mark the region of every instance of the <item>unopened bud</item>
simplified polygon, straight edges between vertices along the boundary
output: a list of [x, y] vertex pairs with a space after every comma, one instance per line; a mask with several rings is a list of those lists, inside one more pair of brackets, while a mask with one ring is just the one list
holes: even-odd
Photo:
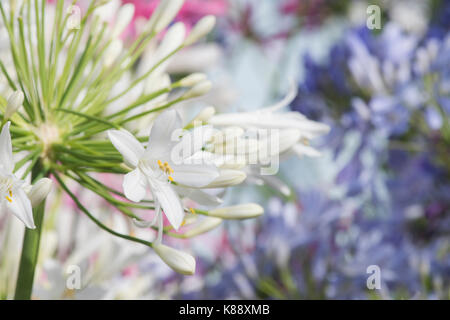
[[214, 27], [216, 22], [216, 18], [212, 15], [208, 15], [199, 20], [196, 25], [195, 25], [186, 39], [184, 43], [187, 46], [192, 44], [196, 42], [200, 39], [207, 35]]
[[220, 208], [209, 211], [208, 214], [210, 216], [216, 217], [224, 219], [245, 219], [258, 217], [264, 213], [264, 209], [259, 205], [252, 203], [247, 204], [243, 204], [234, 206]]
[[219, 177], [218, 177], [207, 186], [206, 188], [219, 188], [233, 186], [241, 183], [245, 180], [247, 176], [245, 172], [239, 170], [227, 169], [222, 169], [221, 168]]
[[194, 257], [189, 254], [175, 249], [162, 244], [157, 244], [152, 247], [155, 251], [166, 264], [175, 271], [181, 274], [188, 275], [193, 275], [195, 272], [195, 267], [196, 263]]
[[[184, 0], [166, 0], [160, 2], [161, 10], [160, 9], [159, 14], [156, 18], [154, 29], [155, 32], [158, 33], [168, 26], [170, 22], [174, 19], [184, 2]], [[156, 10], [155, 13], [157, 13]]]
[[103, 63], [106, 68], [110, 67], [114, 63], [121, 53], [123, 48], [123, 44], [121, 40], [119, 39], [115, 39], [117, 40], [112, 41], [108, 48], [106, 49], [104, 62]]
[[185, 77], [179, 81], [179, 85], [182, 87], [192, 87], [203, 81], [207, 79], [207, 76], [203, 73], [193, 73]]
[[184, 238], [191, 238], [204, 233], [208, 232], [213, 229], [217, 227], [221, 224], [222, 220], [222, 219], [214, 217], [207, 217], [204, 219], [197, 225], [183, 234]]
[[51, 180], [47, 178], [42, 178], [34, 184], [28, 194], [28, 197], [30, 200], [32, 207], [36, 207], [38, 205], [47, 197], [51, 190], [52, 186], [52, 180]]
[[216, 112], [214, 107], [210, 106], [201, 110], [194, 120], [203, 122], [207, 122], [215, 113]]
[[112, 31], [112, 37], [115, 38], [119, 37], [130, 23], [134, 15], [135, 8], [133, 4], [129, 3], [126, 4], [122, 6], [121, 6], [117, 14], [116, 22]]
[[206, 80], [197, 84], [186, 92], [183, 96], [184, 99], [188, 99], [198, 97], [203, 95], [210, 91], [211, 87], [212, 89], [212, 84], [210, 81]]
[[22, 105], [24, 100], [24, 96], [23, 92], [19, 90], [20, 91], [16, 91], [8, 98], [7, 105], [4, 115], [4, 121], [10, 118]]

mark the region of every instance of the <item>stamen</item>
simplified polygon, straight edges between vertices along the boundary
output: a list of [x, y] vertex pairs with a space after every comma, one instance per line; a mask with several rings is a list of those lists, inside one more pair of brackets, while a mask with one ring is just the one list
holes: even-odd
[[193, 208], [189, 208], [189, 210], [192, 214], [196, 214], [195, 210]]
[[174, 171], [168, 163], [169, 162], [164, 162], [164, 163], [160, 160], [157, 161], [157, 162], [160, 169], [162, 171], [168, 176], [169, 181], [174, 182], [174, 179], [169, 175], [175, 172]]
[[10, 202], [11, 203], [12, 203], [12, 199], [8, 196], [4, 197], [6, 198], [6, 200]]

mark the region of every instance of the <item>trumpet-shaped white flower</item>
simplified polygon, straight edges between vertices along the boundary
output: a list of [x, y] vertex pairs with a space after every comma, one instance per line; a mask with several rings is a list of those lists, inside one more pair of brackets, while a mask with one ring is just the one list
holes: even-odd
[[291, 112], [277, 113], [278, 107], [276, 110], [270, 107], [265, 109], [249, 112], [229, 113], [214, 115], [208, 122], [216, 126], [239, 126], [243, 128], [285, 129], [297, 129], [306, 137], [311, 138], [328, 133], [330, 127], [325, 124], [320, 123], [307, 119], [305, 116], [298, 112]]
[[135, 169], [126, 175], [123, 184], [125, 196], [132, 201], [139, 202], [145, 197], [147, 187], [151, 190], [157, 207], [156, 212], [159, 219], [160, 234], [158, 239], [160, 242], [162, 226], [162, 217], [159, 212], [162, 209], [172, 226], [177, 230], [182, 224], [184, 217], [184, 211], [179, 197], [173, 185], [188, 187], [200, 188], [206, 186], [219, 176], [217, 168], [212, 165], [188, 164], [175, 164], [171, 159], [172, 148], [179, 142], [172, 138], [174, 131], [180, 129], [182, 124], [181, 119], [176, 111], [170, 110], [163, 113], [156, 119], [151, 131], [148, 144], [146, 150], [132, 134], [124, 130], [112, 130], [108, 132], [109, 138], [118, 151], [122, 154], [127, 165]]
[[10, 122], [7, 122], [2, 129], [0, 136], [0, 210], [2, 211], [6, 210], [12, 213], [24, 223], [26, 227], [33, 229], [35, 228], [31, 203], [24, 189], [25, 182], [16, 177], [13, 172], [15, 164], [13, 159], [11, 137], [9, 132]]
[[[213, 125], [219, 127], [236, 126], [247, 129], [266, 129], [269, 140], [271, 130], [275, 129], [279, 137], [279, 153], [283, 153], [291, 151], [300, 155], [317, 156], [321, 154], [308, 145], [309, 140], [328, 133], [330, 129], [328, 125], [311, 120], [307, 118], [302, 114], [298, 112], [277, 112], [281, 109], [289, 105], [297, 94], [296, 86], [292, 86], [289, 92], [284, 99], [273, 105], [256, 111], [235, 113], [218, 114], [211, 117], [208, 122]], [[265, 141], [261, 144], [264, 145]]]

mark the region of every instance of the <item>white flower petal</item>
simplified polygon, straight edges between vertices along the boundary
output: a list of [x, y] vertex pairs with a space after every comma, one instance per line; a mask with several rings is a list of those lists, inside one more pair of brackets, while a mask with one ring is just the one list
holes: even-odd
[[177, 141], [172, 141], [172, 135], [175, 130], [181, 128], [182, 122], [181, 118], [178, 113], [174, 110], [169, 110], [164, 112], [155, 119], [153, 127], [152, 127], [146, 152], [146, 156], [150, 156], [153, 158], [157, 158], [167, 154], [171, 149], [171, 148]]
[[20, 188], [14, 188], [13, 193], [13, 197], [11, 197], [12, 201], [11, 202], [7, 201], [6, 203], [7, 209], [23, 222], [25, 226], [31, 229], [35, 228], [31, 203], [25, 192]]
[[293, 146], [292, 150], [300, 157], [304, 155], [311, 157], [320, 157], [322, 154], [317, 150], [310, 146], [305, 145], [300, 143], [299, 143], [294, 146]]
[[7, 174], [11, 174], [13, 171], [14, 167], [14, 163], [12, 153], [12, 146], [10, 132], [9, 130], [10, 126], [10, 122], [7, 122], [3, 127], [0, 136], [0, 165]]
[[294, 100], [298, 93], [297, 86], [295, 82], [296, 81], [291, 81], [289, 90], [285, 97], [280, 101], [270, 106], [266, 107], [261, 110], [263, 112], [275, 112], [287, 106]]
[[209, 125], [204, 126], [200, 126], [196, 127], [190, 131], [185, 133], [180, 140], [180, 144], [181, 150], [189, 151], [187, 156], [191, 156], [198, 152], [202, 151], [203, 148], [206, 143], [211, 140], [214, 132], [214, 128]]
[[299, 141], [301, 137], [301, 131], [297, 129], [284, 129], [286, 130], [281, 130], [279, 133], [279, 148], [278, 153], [282, 153], [289, 149]]
[[184, 218], [184, 211], [180, 200], [178, 196], [172, 187], [169, 183], [164, 181], [160, 181], [156, 179], [148, 179], [148, 181], [154, 197], [159, 203], [167, 218], [176, 231], [181, 225]]
[[121, 153], [124, 158], [125, 162], [133, 167], [137, 167], [139, 161], [143, 156], [145, 151], [143, 147], [139, 141], [129, 132], [125, 130], [109, 130], [108, 133], [109, 138], [117, 150]]
[[139, 202], [145, 197], [146, 193], [146, 180], [144, 175], [139, 169], [135, 169], [124, 176], [123, 185], [124, 193], [126, 197], [130, 200], [135, 202]]

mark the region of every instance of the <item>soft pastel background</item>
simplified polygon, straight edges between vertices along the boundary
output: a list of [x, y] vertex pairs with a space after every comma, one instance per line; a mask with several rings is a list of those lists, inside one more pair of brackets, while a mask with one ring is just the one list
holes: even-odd
[[[164, 299], [168, 298], [211, 299], [450, 299], [450, 0], [355, 1], [303, 0], [187, 0], [177, 19], [191, 26], [202, 16], [212, 13], [218, 17], [218, 26], [205, 42], [183, 51], [171, 64], [170, 71], [175, 78], [192, 71], [206, 72], [214, 83], [214, 89], [206, 97], [178, 108], [189, 114], [208, 104], [222, 111], [256, 109], [280, 99], [294, 81], [300, 92], [290, 108], [331, 126], [332, 132], [316, 144], [323, 153], [319, 158], [290, 158], [283, 162], [278, 177], [255, 182], [261, 186], [241, 186], [225, 196], [229, 204], [252, 201], [263, 204], [267, 212], [261, 218], [246, 222], [232, 221], [210, 233], [189, 241], [173, 240], [174, 245], [190, 247], [197, 258], [196, 276], [185, 277], [175, 274], [147, 248], [113, 238], [99, 230], [76, 210], [72, 203], [55, 195], [52, 214], [48, 217], [34, 297], [41, 299], [74, 298]], [[150, 15], [158, 1], [127, 1], [136, 4], [135, 21], [126, 34], [132, 37], [139, 29], [139, 24]], [[83, 289], [75, 292], [65, 290], [66, 267], [73, 264], [81, 266], [83, 273]], [[381, 30], [369, 30], [366, 26], [367, 8], [372, 3], [381, 7]], [[366, 285], [370, 265], [378, 265], [381, 271], [381, 290], [369, 290]], [[14, 255], [8, 260], [3, 258], [0, 278], [5, 289], [14, 282], [5, 275], [14, 271]], [[15, 243], [9, 235], [8, 252], [15, 252], [22, 235], [17, 231]], [[95, 206], [97, 199], [81, 190], [78, 195]], [[126, 228], [128, 223], [118, 217], [112, 219], [117, 228]], [[98, 202], [97, 212], [107, 212], [109, 208]], [[292, 193], [286, 192], [286, 186], [292, 188]], [[121, 181], [110, 181], [120, 186]]]

